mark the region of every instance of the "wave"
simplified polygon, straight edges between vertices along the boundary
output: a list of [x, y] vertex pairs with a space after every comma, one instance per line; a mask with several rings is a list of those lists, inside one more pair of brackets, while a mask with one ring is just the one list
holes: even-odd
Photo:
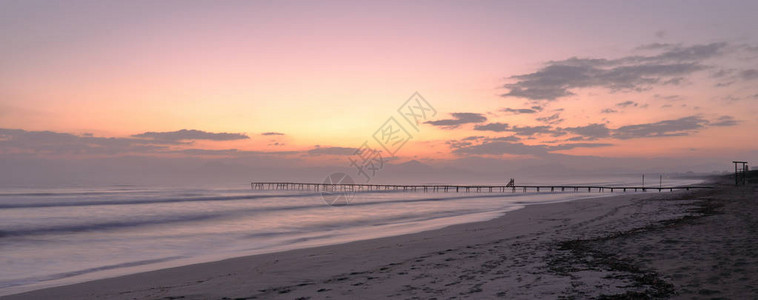
[[[322, 202], [317, 204], [295, 205], [268, 207], [260, 207], [211, 212], [205, 212], [198, 214], [169, 215], [156, 218], [122, 221], [100, 222], [59, 225], [59, 224], [43, 227], [0, 230], [0, 239], [11, 237], [16, 237], [55, 234], [74, 233], [111, 230], [127, 228], [143, 227], [176, 223], [208, 221], [215, 219], [237, 217], [252, 217], [257, 214], [325, 208], [331, 208]], [[351, 202], [347, 207], [359, 207], [430, 202], [441, 202], [480, 198], [505, 198], [525, 195], [521, 194], [492, 194], [464, 195], [449, 197], [431, 197], [416, 199], [397, 199], [374, 201]], [[208, 197], [203, 200], [194, 199], [189, 201], [220, 201], [246, 199], [256, 199], [262, 197], [241, 196], [239, 197], [224, 197], [220, 198]], [[477, 212], [479, 210], [463, 209], [451, 211], [434, 212], [435, 214], [444, 213], [450, 215], [460, 215]], [[389, 219], [383, 218], [384, 222], [407, 219], [407, 215], [394, 216]], [[177, 202], [177, 201], [164, 199], [149, 203], [158, 203]], [[265, 198], [280, 197], [283, 195], [265, 195]], [[297, 196], [303, 196], [303, 193], [298, 195], [284, 195], [288, 197]], [[26, 207], [53, 207], [51, 206], [30, 206]], [[510, 202], [510, 204], [523, 204], [520, 202]], [[147, 204], [138, 200], [136, 204]], [[434, 219], [434, 215], [425, 215]], [[345, 224], [341, 221], [333, 224]], [[58, 206], [75, 206], [63, 204]], [[93, 205], [104, 205], [99, 202]], [[327, 227], [329, 224], [320, 224]], [[78, 207], [87, 205], [74, 205]]]
[[75, 271], [65, 272], [41, 276], [35, 277], [30, 277], [6, 281], [0, 281], [0, 288], [4, 288], [29, 284], [32, 283], [41, 282], [60, 279], [81, 275], [94, 272], [130, 267], [159, 263], [179, 259], [185, 257], [179, 256], [173, 256], [162, 258], [136, 261], [116, 264], [90, 268]]
[[98, 231], [117, 229], [123, 228], [145, 226], [166, 224], [184, 222], [201, 221], [219, 217], [221, 215], [211, 215], [207, 214], [205, 215], [179, 216], [160, 219], [152, 219], [136, 221], [110, 222], [88, 223], [46, 227], [19, 229], [0, 231], [0, 238], [41, 235], [67, 233], [72, 233]]
[[92, 206], [115, 205], [132, 205], [153, 204], [168, 203], [191, 202], [220, 201], [250, 200], [277, 197], [295, 197], [310, 196], [307, 194], [280, 194], [278, 195], [255, 195], [233, 196], [217, 196], [207, 197], [185, 198], [163, 198], [116, 200], [87, 201], [65, 202], [31, 203], [5, 204], [0, 204], [0, 209], [34, 208], [55, 207], [71, 207]]
[[[164, 198], [113, 200], [89, 201], [56, 202], [34, 203], [0, 204], [0, 209], [40, 208], [55, 207], [79, 207], [94, 206], [117, 205], [142, 205], [170, 203], [193, 202], [228, 201], [263, 199], [270, 198], [286, 198], [307, 197], [320, 196], [322, 193], [300, 193], [296, 194], [271, 194], [259, 195], [225, 196], [198, 197], [190, 198]], [[384, 202], [395, 202], [399, 203], [405, 201], [416, 202], [421, 201], [456, 200], [470, 198], [486, 198], [499, 197], [526, 196], [538, 193], [516, 193], [518, 194], [504, 193], [478, 194], [479, 195], [461, 193], [461, 196], [447, 197], [438, 197], [418, 199], [383, 201]], [[356, 194], [364, 194], [405, 193], [401, 191], [367, 191], [363, 192], [356, 192]], [[543, 192], [538, 194], [546, 195], [550, 193]], [[357, 203], [350, 203], [350, 205], [357, 205]]]

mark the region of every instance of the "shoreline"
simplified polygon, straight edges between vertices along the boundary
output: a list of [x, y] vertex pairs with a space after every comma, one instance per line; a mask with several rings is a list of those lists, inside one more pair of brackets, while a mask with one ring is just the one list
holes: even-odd
[[[235, 258], [301, 249], [343, 244], [356, 241], [397, 236], [435, 230], [458, 224], [474, 223], [491, 220], [502, 216], [508, 212], [521, 209], [527, 205], [552, 203], [570, 201], [592, 197], [612, 197], [613, 193], [606, 193], [578, 196], [571, 193], [560, 193], [552, 195], [560, 195], [559, 199], [543, 199], [539, 202], [528, 204], [521, 202], [494, 210], [422, 220], [409, 228], [407, 223], [390, 223], [375, 225], [371, 232], [364, 232], [362, 236], [354, 233], [350, 235], [344, 235], [341, 239], [317, 240], [292, 243], [235, 253], [215, 254], [167, 260], [149, 258], [145, 260], [111, 265], [83, 270], [79, 269], [68, 272], [51, 275], [54, 279], [36, 282], [29, 285], [19, 285], [7, 287], [0, 291], [0, 297], [51, 288], [147, 272], [190, 265], [214, 262]], [[509, 193], [502, 196], [506, 199], [513, 195]], [[70, 277], [62, 277], [67, 274], [77, 274]], [[150, 262], [147, 264], [140, 264], [143, 262]], [[408, 227], [404, 229], [397, 226]], [[96, 270], [93, 272], [86, 272], [90, 270]], [[491, 193], [488, 197], [494, 197]]]
[[[0, 297], [4, 299], [66, 299], [99, 298], [117, 299], [168, 298], [200, 299], [215, 298], [269, 298], [278, 296], [289, 299], [308, 296], [329, 297], [355, 297], [372, 298], [389, 296], [408, 297], [470, 296], [475, 297], [518, 297], [541, 296], [556, 297], [566, 293], [587, 295], [593, 291], [599, 295], [626, 294], [630, 289], [618, 289], [615, 285], [632, 283], [633, 275], [623, 274], [623, 268], [590, 272], [600, 266], [577, 268], [583, 262], [576, 259], [594, 247], [588, 245], [609, 240], [608, 233], [639, 232], [641, 228], [685, 218], [694, 218], [696, 213], [686, 211], [697, 205], [695, 200], [681, 200], [701, 197], [710, 192], [692, 192], [638, 193], [528, 206], [488, 221], [453, 225], [440, 229], [398, 236], [249, 256], [171, 268], [44, 289]], [[576, 288], [576, 271], [593, 278], [595, 286], [586, 291]], [[631, 292], [650, 293], [644, 284]], [[608, 273], [614, 273], [615, 278], [603, 279]]]

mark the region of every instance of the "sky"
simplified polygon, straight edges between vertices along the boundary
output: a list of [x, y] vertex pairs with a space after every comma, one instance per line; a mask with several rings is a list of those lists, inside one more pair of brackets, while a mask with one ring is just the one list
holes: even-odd
[[758, 117], [758, 43], [755, 1], [176, 1], [0, 1], [0, 185], [75, 184], [108, 184], [166, 180], [208, 180], [294, 179], [320, 182], [331, 170], [343, 170], [362, 181], [408, 180], [396, 174], [413, 174], [419, 182], [438, 174], [468, 178], [499, 178], [533, 174], [715, 172], [730, 170], [732, 160], [758, 161]]

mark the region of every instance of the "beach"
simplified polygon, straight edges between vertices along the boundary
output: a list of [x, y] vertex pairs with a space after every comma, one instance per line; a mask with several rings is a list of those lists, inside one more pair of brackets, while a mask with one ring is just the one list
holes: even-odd
[[758, 299], [758, 171], [758, 167], [758, 30], [758, 1], [554, 1], [535, 3], [531, 1], [44, 1], [0, 0], [0, 300], [300, 299]]
[[720, 178], [713, 190], [678, 192], [619, 193], [615, 196], [527, 206], [490, 221], [455, 225], [431, 231], [319, 247], [256, 255], [166, 269], [39, 290], [3, 297], [10, 299], [234, 299], [415, 298], [557, 298], [562, 297], [593, 298], [603, 297], [748, 298], [758, 294], [757, 221], [756, 184], [736, 188], [728, 178]]

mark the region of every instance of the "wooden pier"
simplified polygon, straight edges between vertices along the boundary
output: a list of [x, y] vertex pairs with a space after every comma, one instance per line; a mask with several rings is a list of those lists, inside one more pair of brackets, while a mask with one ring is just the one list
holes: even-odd
[[636, 192], [659, 191], [657, 192], [667, 191], [700, 189], [709, 189], [714, 188], [709, 186], [686, 186], [658, 187], [628, 186], [611, 186], [549, 185], [400, 185], [378, 184], [354, 184], [301, 183], [295, 182], [252, 182], [250, 187], [254, 190], [283, 190], [306, 191], [329, 192], [358, 192], [381, 191], [426, 192], [497, 192], [501, 193], [508, 192], [594, 192], [623, 192], [632, 191]]

